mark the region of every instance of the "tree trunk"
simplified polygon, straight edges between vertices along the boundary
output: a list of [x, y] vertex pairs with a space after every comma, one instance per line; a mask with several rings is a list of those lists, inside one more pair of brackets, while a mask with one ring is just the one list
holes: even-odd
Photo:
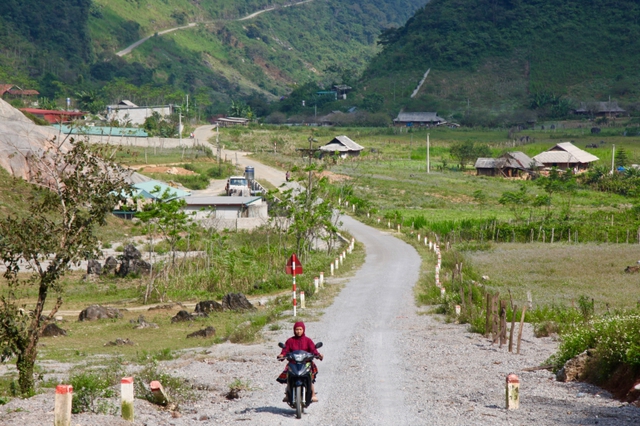
[[16, 364], [19, 374], [18, 382], [21, 395], [25, 397], [33, 396], [35, 392], [34, 368], [37, 355], [37, 343], [39, 339], [39, 335], [38, 330], [30, 330], [27, 343], [27, 348], [18, 355]]

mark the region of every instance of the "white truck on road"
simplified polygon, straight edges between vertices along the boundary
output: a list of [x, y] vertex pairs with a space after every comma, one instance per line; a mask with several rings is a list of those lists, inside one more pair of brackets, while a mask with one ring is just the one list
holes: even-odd
[[228, 178], [225, 189], [227, 196], [250, 196], [251, 192], [249, 184], [249, 180], [244, 176], [232, 176]]

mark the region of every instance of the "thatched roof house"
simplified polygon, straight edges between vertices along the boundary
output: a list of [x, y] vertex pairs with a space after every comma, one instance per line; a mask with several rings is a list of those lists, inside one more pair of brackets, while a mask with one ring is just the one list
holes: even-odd
[[358, 156], [364, 147], [358, 144], [346, 136], [342, 135], [336, 137], [325, 145], [319, 148], [322, 156], [337, 153], [343, 158], [346, 158], [348, 156]]
[[557, 167], [563, 169], [567, 169], [572, 168], [578, 170], [584, 170], [588, 168], [590, 163], [600, 160], [599, 158], [592, 154], [582, 150], [569, 142], [563, 142], [557, 144], [548, 150], [535, 156], [534, 155], [534, 160], [538, 161], [546, 167]]
[[521, 177], [526, 174], [531, 174], [534, 168], [543, 167], [543, 164], [529, 157], [522, 152], [511, 152], [504, 154], [498, 158], [479, 158], [476, 160], [475, 167], [477, 171], [477, 175], [488, 176], [515, 177]]

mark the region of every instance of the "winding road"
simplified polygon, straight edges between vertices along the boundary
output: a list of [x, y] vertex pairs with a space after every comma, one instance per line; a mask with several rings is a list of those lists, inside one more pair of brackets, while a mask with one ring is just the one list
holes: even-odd
[[[148, 40], [152, 37], [167, 34], [179, 30], [187, 29], [196, 27], [199, 24], [205, 24], [222, 21], [235, 21], [233, 20], [225, 20], [221, 20], [213, 21], [193, 22], [186, 25], [171, 28], [156, 32], [133, 43], [124, 49], [116, 53], [116, 55], [121, 57], [127, 55], [134, 49]], [[280, 6], [274, 6], [254, 12], [244, 17], [234, 20], [237, 21], [245, 21], [256, 17], [263, 13], [274, 10], [280, 7], [284, 8], [304, 4], [314, 0], [305, 0], [288, 5]]]
[[[322, 424], [330, 424], [337, 419], [345, 419], [336, 424], [349, 424], [354, 418], [361, 419], [356, 423], [369, 425], [420, 424], [415, 412], [404, 406], [405, 397], [401, 382], [397, 378], [402, 376], [402, 346], [400, 341], [401, 331], [398, 320], [406, 315], [407, 310], [416, 311], [412, 289], [418, 279], [421, 260], [414, 248], [389, 234], [363, 224], [348, 216], [341, 216], [342, 228], [347, 230], [366, 247], [366, 259], [360, 270], [353, 276], [331, 306], [325, 310], [322, 321], [313, 324], [313, 337], [326, 343], [323, 349], [325, 360], [320, 367], [322, 371], [322, 395], [328, 396], [319, 403], [322, 408], [314, 409], [309, 417]], [[286, 184], [283, 171], [265, 165], [249, 158], [244, 153], [232, 154], [240, 167], [253, 166], [257, 177], [267, 180], [278, 188]], [[196, 139], [208, 140], [216, 126], [202, 126], [195, 130]], [[265, 415], [259, 424], [269, 424], [274, 418]], [[354, 392], [360, 395], [354, 399]]]

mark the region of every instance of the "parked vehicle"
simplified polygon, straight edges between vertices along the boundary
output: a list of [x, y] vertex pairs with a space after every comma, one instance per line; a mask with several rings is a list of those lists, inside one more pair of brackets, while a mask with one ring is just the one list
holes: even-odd
[[232, 176], [228, 178], [225, 189], [227, 196], [249, 196], [251, 193], [248, 179], [243, 176]]
[[[313, 354], [305, 351], [300, 350], [290, 352], [284, 357], [288, 361], [287, 372], [287, 393], [288, 405], [292, 408], [296, 410], [296, 417], [300, 419], [304, 409], [312, 403], [312, 392], [311, 387], [312, 383], [311, 372], [312, 361], [317, 357]], [[322, 347], [323, 343], [319, 342], [314, 345], [318, 348]], [[285, 345], [279, 342], [278, 346], [284, 349]]]

